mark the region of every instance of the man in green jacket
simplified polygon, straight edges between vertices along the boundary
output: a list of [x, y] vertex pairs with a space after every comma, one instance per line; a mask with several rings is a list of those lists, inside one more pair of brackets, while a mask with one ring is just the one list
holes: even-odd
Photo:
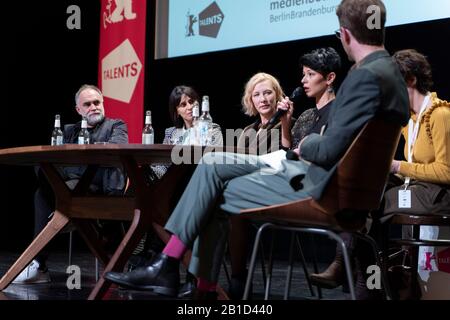
[[[214, 295], [228, 233], [228, 215], [239, 214], [240, 210], [278, 204], [309, 197], [320, 198], [339, 161], [363, 126], [372, 118], [379, 117], [405, 126], [409, 118], [408, 96], [404, 79], [384, 47], [386, 9], [381, 0], [343, 0], [336, 11], [341, 28], [336, 32], [350, 60], [356, 62], [337, 94], [334, 107], [329, 115], [328, 125], [322, 135], [312, 134], [304, 138], [298, 146], [299, 161], [283, 160], [281, 168], [274, 172], [260, 157], [227, 153], [205, 155], [198, 166], [178, 204], [165, 227], [173, 235], [161, 255], [157, 255], [148, 266], [126, 273], [108, 272], [104, 278], [126, 287], [151, 290], [160, 294], [175, 295], [179, 284], [178, 265], [187, 248], [193, 248], [189, 271], [198, 277], [198, 289], [204, 298]], [[370, 24], [374, 17], [376, 24]]]

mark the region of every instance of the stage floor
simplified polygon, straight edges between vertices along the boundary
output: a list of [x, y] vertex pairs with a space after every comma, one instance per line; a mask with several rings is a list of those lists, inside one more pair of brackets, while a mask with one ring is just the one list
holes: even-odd
[[[0, 295], [0, 300], [85, 300], [95, 284], [95, 259], [89, 252], [75, 252], [71, 263], [80, 267], [81, 273], [81, 288], [69, 290], [66, 283], [69, 276], [66, 272], [68, 265], [68, 252], [54, 252], [49, 256], [48, 265], [52, 283], [44, 284], [22, 285], [10, 284]], [[291, 288], [290, 299], [299, 300], [305, 299], [310, 300], [317, 300], [317, 287], [314, 287], [316, 295], [312, 298], [300, 264], [296, 261]], [[173, 300], [169, 298], [144, 291], [126, 290], [114, 287], [107, 292], [107, 300]], [[287, 261], [275, 261], [271, 291], [271, 299], [276, 300], [283, 299]], [[255, 272], [253, 291], [253, 300], [263, 299], [264, 293], [262, 270], [259, 263]], [[0, 257], [0, 276], [4, 274], [20, 253], [8, 252], [1, 252]], [[342, 292], [342, 287], [332, 290], [322, 289], [323, 299], [332, 300], [344, 300], [349, 299], [349, 295]], [[228, 287], [226, 274], [223, 267], [220, 278], [220, 283], [224, 289]], [[324, 271], [326, 264], [320, 264], [319, 269]], [[184, 270], [181, 270], [181, 279], [184, 279]], [[308, 268], [311, 272], [313, 266], [309, 265]]]

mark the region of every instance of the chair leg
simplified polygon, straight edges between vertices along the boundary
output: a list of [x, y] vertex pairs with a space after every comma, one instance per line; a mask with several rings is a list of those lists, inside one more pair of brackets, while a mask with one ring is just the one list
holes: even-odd
[[289, 261], [287, 274], [286, 278], [286, 282], [284, 296], [284, 300], [288, 300], [291, 285], [293, 266], [294, 268], [294, 258], [293, 260], [294, 254], [295, 236], [295, 232], [291, 230], [291, 236], [289, 254]]
[[[262, 276], [263, 286], [265, 289], [267, 282], [267, 278], [265, 260], [266, 262], [264, 246], [264, 241], [261, 241], [259, 247], [259, 253], [261, 257], [260, 261], [261, 265], [261, 270]], [[253, 228], [254, 226], [257, 231], [259, 227], [255, 226], [257, 225], [252, 224]]]
[[[313, 262], [313, 267], [314, 273], [318, 274], [319, 272], [318, 266], [317, 263], [317, 253], [316, 248], [314, 244], [314, 234], [313, 236], [311, 233], [310, 238], [312, 244]], [[316, 286], [318, 293], [318, 298], [319, 300], [323, 298], [321, 286]], [[308, 277], [308, 284], [310, 284], [309, 274]]]
[[254, 273], [255, 265], [258, 249], [261, 239], [261, 235], [265, 228], [269, 226], [273, 224], [269, 223], [264, 223], [258, 230], [256, 234], [254, 244], [250, 261], [248, 273], [244, 292], [243, 300], [248, 300], [248, 297]]
[[[256, 258], [262, 233], [267, 228], [280, 229], [289, 231], [302, 232], [326, 235], [338, 242], [338, 244], [342, 247], [342, 251], [345, 269], [349, 286], [350, 294], [352, 300], [356, 300], [354, 283], [349, 256], [345, 243], [341, 237], [331, 230], [302, 227], [295, 227], [277, 226], [271, 223], [264, 223], [258, 230], [255, 239], [249, 269], [243, 300], [247, 300], [251, 283], [252, 282], [255, 266]], [[266, 286], [266, 300], [268, 297], [268, 288], [270, 288], [270, 280], [272, 269], [273, 242], [272, 242], [269, 261], [269, 273], [268, 282]]]
[[[264, 299], [267, 300], [269, 299], [271, 285], [273, 273], [273, 252], [276, 234], [274, 230], [272, 230], [272, 237], [269, 254], [269, 262], [268, 267], [267, 280], [265, 288], [265, 292]], [[272, 225], [267, 226], [272, 228]]]
[[[291, 239], [289, 249], [289, 263], [288, 270], [286, 278], [286, 285], [284, 289], [284, 300], [288, 300], [289, 298], [289, 294], [291, 290], [292, 277], [292, 273], [294, 269], [294, 249], [297, 237], [295, 231], [291, 231]], [[306, 268], [305, 262], [302, 258], [303, 269], [305, 270]], [[303, 252], [301, 250], [301, 246], [300, 248], [300, 252], [302, 253], [301, 257], [303, 258]]]
[[265, 262], [266, 261], [265, 256], [264, 244], [265, 243], [261, 242], [259, 248], [260, 253], [261, 257], [260, 262], [261, 260], [261, 266], [263, 283], [264, 287], [266, 286], [267, 282], [267, 278]]
[[[296, 237], [295, 235], [297, 245], [299, 252], [300, 257], [303, 269], [308, 286], [312, 297], [316, 296], [315, 295], [314, 288], [313, 290], [312, 284], [310, 280], [309, 274], [305, 257], [303, 251], [299, 235], [296, 232]], [[316, 267], [317, 269], [317, 264]]]
[[303, 232], [315, 234], [319, 234], [326, 235], [331, 238], [335, 240], [342, 248], [342, 252], [344, 261], [344, 265], [347, 277], [350, 293], [351, 299], [356, 300], [354, 283], [348, 251], [346, 247], [345, 243], [341, 237], [333, 231], [325, 229], [320, 229], [304, 227], [283, 227], [279, 229], [290, 230], [294, 230], [298, 232]]
[[229, 272], [228, 269], [225, 259], [222, 260], [223, 270], [224, 270], [228, 285], [230, 286], [231, 282], [231, 277]]
[[388, 223], [382, 223], [381, 226], [380, 238], [381, 248], [381, 257], [382, 261], [381, 262], [383, 281], [384, 286], [385, 290], [386, 300], [394, 300], [394, 295], [391, 289], [388, 276], [389, 266], [389, 261], [397, 256], [397, 255], [402, 254], [404, 255], [402, 262], [402, 265], [405, 265], [405, 260], [407, 256], [407, 251], [403, 248], [398, 252], [389, 255], [389, 241], [390, 227]]
[[356, 300], [354, 281], [352, 272], [351, 268], [351, 264], [347, 248], [342, 238], [333, 232], [329, 231], [330, 236], [332, 233], [334, 239], [338, 242], [342, 249], [342, 252], [344, 261], [344, 265], [348, 283], [350, 294], [352, 300]]
[[72, 253], [73, 237], [73, 231], [70, 231], [69, 234], [69, 244], [68, 261], [68, 265], [71, 266], [72, 264]]
[[[419, 247], [414, 245], [410, 247], [411, 265], [411, 269], [412, 271], [411, 276], [412, 282], [411, 284], [412, 288], [412, 292], [416, 293], [421, 291], [418, 281], [417, 282], [418, 276], [419, 254]], [[413, 239], [416, 241], [420, 241], [420, 226], [418, 225], [414, 225], [413, 228]]]

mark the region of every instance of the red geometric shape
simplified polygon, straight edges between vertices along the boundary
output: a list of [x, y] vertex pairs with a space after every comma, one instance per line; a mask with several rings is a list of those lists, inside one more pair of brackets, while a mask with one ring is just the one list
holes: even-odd
[[199, 33], [200, 35], [209, 37], [216, 38], [219, 32], [222, 23], [224, 18], [224, 15], [217, 3], [215, 1], [205, 9], [199, 14]]
[[450, 247], [437, 253], [437, 264], [439, 271], [450, 273]]

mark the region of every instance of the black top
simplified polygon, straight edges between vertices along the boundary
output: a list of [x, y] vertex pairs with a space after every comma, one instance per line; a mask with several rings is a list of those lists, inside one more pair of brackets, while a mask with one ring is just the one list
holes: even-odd
[[323, 127], [323, 131], [324, 130], [327, 123], [328, 117], [329, 112], [333, 103], [333, 100], [332, 100], [320, 109], [316, 108], [313, 108], [314, 114], [315, 116], [314, 121], [312, 127], [308, 133], [307, 134], [307, 135], [311, 133], [316, 133], [320, 134], [322, 130]]
[[320, 134], [322, 127], [326, 126], [329, 112], [333, 104], [334, 99], [320, 109], [314, 108], [308, 109], [303, 112], [298, 119], [293, 127], [291, 131], [292, 137], [292, 142], [291, 149], [295, 149], [303, 138], [311, 133], [315, 133]]

